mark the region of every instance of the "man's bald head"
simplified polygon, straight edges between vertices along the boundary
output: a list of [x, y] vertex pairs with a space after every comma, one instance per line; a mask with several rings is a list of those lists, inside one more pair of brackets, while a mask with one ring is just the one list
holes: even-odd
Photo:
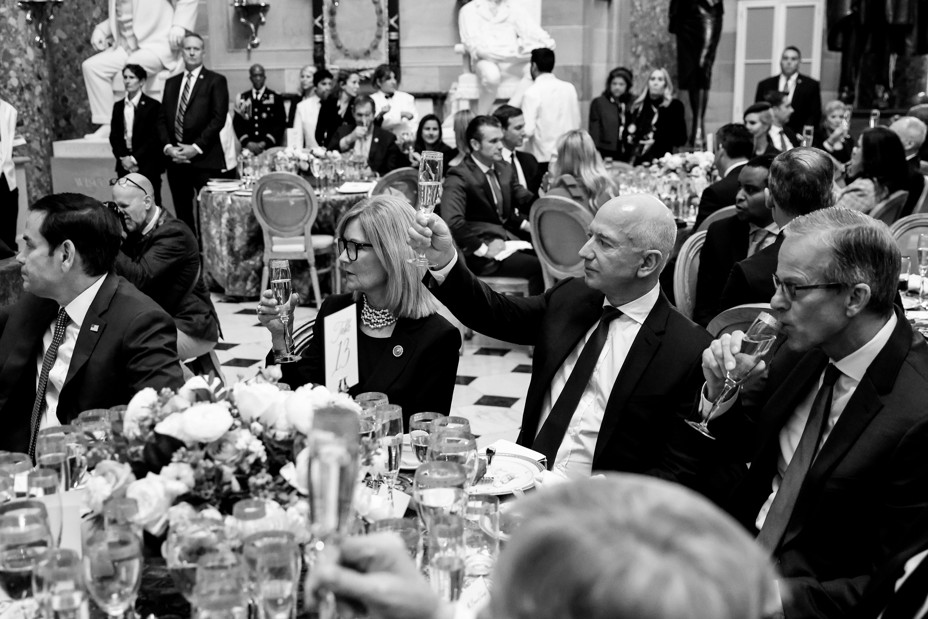
[[154, 189], [150, 180], [145, 176], [139, 173], [130, 173], [121, 178], [127, 178], [132, 182], [126, 182], [129, 186], [141, 191], [146, 195], [154, 195]]
[[903, 145], [905, 152], [907, 158], [917, 153], [924, 143], [928, 129], [923, 121], [913, 116], [903, 116], [891, 124], [889, 128], [898, 135]]
[[153, 195], [153, 187], [148, 178], [138, 173], [130, 173], [118, 179], [112, 188], [113, 200], [117, 208], [117, 212], [121, 217], [124, 228], [129, 232], [137, 231], [143, 229], [157, 211]]

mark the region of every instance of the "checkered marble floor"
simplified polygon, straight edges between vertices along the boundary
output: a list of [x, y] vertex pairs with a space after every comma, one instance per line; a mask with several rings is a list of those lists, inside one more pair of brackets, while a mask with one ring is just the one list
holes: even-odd
[[[486, 444], [501, 438], [515, 441], [521, 421], [525, 396], [531, 376], [531, 361], [526, 347], [513, 345], [476, 334], [473, 339], [464, 342], [464, 352], [460, 359], [452, 404], [452, 413], [470, 419], [473, 433], [481, 438], [480, 443]], [[224, 336], [217, 346], [217, 353], [227, 380], [232, 382], [253, 376], [263, 364], [270, 345], [269, 333], [257, 322], [255, 301], [236, 303], [227, 302], [219, 295], [212, 295]], [[316, 315], [315, 308], [298, 307], [295, 314], [295, 324], [299, 326]]]

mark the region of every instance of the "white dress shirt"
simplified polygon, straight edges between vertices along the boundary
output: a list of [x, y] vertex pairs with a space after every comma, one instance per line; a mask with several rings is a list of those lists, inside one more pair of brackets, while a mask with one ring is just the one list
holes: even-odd
[[[897, 323], [897, 319], [894, 313], [888, 321], [873, 338], [859, 349], [839, 360], [830, 360], [841, 373], [834, 386], [831, 409], [820, 443], [818, 453], [824, 444], [872, 362], [887, 343]], [[779, 434], [780, 455], [777, 464], [777, 471], [772, 483], [772, 491], [767, 500], [760, 509], [755, 522], [757, 529], [761, 529], [790, 462], [798, 446], [816, 395], [822, 383], [823, 372], [811, 390], [799, 404]]]
[[552, 73], [542, 73], [536, 77], [533, 83], [525, 92], [522, 104], [523, 115], [525, 122], [525, 134], [528, 139], [528, 149], [539, 162], [548, 162], [555, 156], [557, 139], [567, 131], [580, 128], [581, 121], [578, 96], [574, 85], [556, 78]]
[[[419, 121], [419, 116], [414, 97], [408, 93], [397, 91], [389, 99], [381, 90], [370, 95], [375, 104], [375, 114], [386, 105], [390, 106], [389, 110], [382, 118], [381, 128], [391, 132], [398, 138], [402, 138], [404, 133], [408, 134], [407, 139], [414, 139]], [[411, 114], [412, 118], [408, 120], [402, 118], [403, 111]]]
[[776, 125], [771, 125], [768, 133], [773, 143], [774, 147], [779, 150], [784, 151], [791, 149], [796, 146], [792, 144], [783, 131], [782, 128]]
[[134, 125], [134, 119], [136, 110], [141, 98], [141, 88], [131, 99], [127, 96], [124, 103], [124, 132], [126, 145], [131, 152], [132, 149], [132, 140]]
[[321, 107], [321, 100], [316, 94], [312, 94], [308, 98], [304, 99], [297, 104], [293, 128], [297, 130], [293, 134], [295, 142], [290, 145], [299, 148], [315, 148], [319, 146], [316, 140], [315, 135], [319, 114]]
[[[928, 549], [913, 556], [905, 563], [903, 576], [898, 579], [893, 590], [897, 592], [904, 583], [914, 571], [928, 556]], [[926, 599], [912, 619], [924, 619], [928, 614], [928, 595]]]
[[[46, 409], [39, 428], [61, 425], [57, 416], [57, 407], [61, 390], [67, 377], [70, 364], [81, 327], [92, 303], [99, 291], [106, 276], [100, 277], [64, 308], [70, 320], [58, 349], [56, 359], [49, 373], [45, 397]], [[45, 354], [53, 340], [56, 323], [56, 319], [51, 322], [43, 337], [43, 345], [37, 359], [36, 388], [37, 390]]]
[[788, 78], [781, 74], [779, 78], [778, 89], [781, 92], [788, 92], [787, 100], [791, 102], [798, 80], [798, 71]]

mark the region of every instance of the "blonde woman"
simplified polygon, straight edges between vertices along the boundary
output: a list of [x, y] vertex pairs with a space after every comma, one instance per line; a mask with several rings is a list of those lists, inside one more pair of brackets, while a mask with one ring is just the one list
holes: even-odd
[[646, 87], [632, 105], [631, 120], [627, 129], [628, 138], [638, 156], [634, 159], [635, 163], [647, 163], [673, 151], [675, 147], [683, 146], [688, 141], [683, 103], [674, 97], [674, 88], [668, 72], [663, 67], [652, 70]]
[[584, 130], [572, 130], [564, 134], [558, 139], [556, 147], [557, 157], [550, 163], [549, 174], [552, 179], [550, 188], [546, 195], [560, 196], [569, 198], [588, 208], [594, 215], [602, 204], [618, 194], [617, 186], [606, 170], [604, 163], [589, 133]]
[[[349, 390], [350, 395], [372, 391], [385, 392], [392, 403], [402, 406], [405, 422], [414, 413], [428, 411], [449, 414], [455, 381], [461, 340], [459, 331], [437, 312], [437, 304], [422, 282], [420, 270], [407, 260], [415, 255], [407, 242], [407, 230], [414, 223], [415, 211], [404, 198], [382, 195], [359, 202], [342, 217], [336, 228], [339, 256], [347, 293], [326, 297], [315, 320], [312, 340], [299, 361], [282, 365], [283, 381], [295, 388], [303, 384], [325, 382], [325, 349], [323, 331], [327, 316], [352, 305], [357, 309], [359, 383]], [[285, 345], [283, 328], [272, 292], [268, 290], [261, 295], [258, 311], [260, 322], [271, 332], [273, 349], [282, 351]], [[299, 301], [295, 293], [288, 304], [292, 308]]]

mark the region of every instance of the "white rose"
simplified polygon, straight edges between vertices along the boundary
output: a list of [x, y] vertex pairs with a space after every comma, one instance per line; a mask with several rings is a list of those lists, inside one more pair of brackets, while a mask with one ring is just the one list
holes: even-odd
[[102, 513], [103, 503], [117, 492], [121, 491], [129, 484], [135, 480], [130, 465], [108, 460], [99, 462], [89, 477], [86, 486], [87, 490], [86, 501], [88, 508], [94, 513]]
[[287, 400], [285, 405], [287, 422], [293, 428], [305, 436], [309, 434], [312, 428], [313, 415], [314, 411], [311, 397], [309, 395], [310, 390], [302, 387], [291, 394]]
[[154, 535], [161, 535], [167, 526], [169, 509], [176, 498], [185, 491], [184, 484], [171, 480], [167, 480], [150, 472], [146, 478], [132, 482], [127, 488], [125, 496], [136, 500], [139, 512], [136, 519], [146, 531]]
[[178, 412], [170, 414], [155, 426], [154, 432], [175, 438], [185, 443], [189, 443], [189, 437], [187, 437], [184, 431], [184, 422], [183, 413]]
[[230, 429], [234, 421], [226, 402], [218, 403], [204, 403], [193, 405], [182, 413], [183, 419], [183, 429], [187, 436], [195, 442], [208, 443], [219, 439]]
[[160, 476], [168, 480], [172, 480], [183, 484], [186, 488], [185, 492], [191, 491], [195, 485], [195, 476], [193, 468], [189, 464], [181, 462], [174, 462], [162, 468], [160, 472]]
[[269, 397], [268, 404], [259, 416], [258, 421], [266, 428], [274, 428], [278, 426], [279, 420], [281, 425], [286, 426], [286, 420], [280, 421], [281, 417], [286, 417], [285, 412], [285, 405], [286, 401], [292, 393], [277, 390], [276, 393]]
[[128, 405], [123, 420], [123, 434], [131, 440], [141, 438], [141, 424], [148, 423], [154, 415], [158, 400], [158, 393], [152, 388], [144, 388], [133, 396]]
[[245, 422], [257, 421], [267, 407], [272, 405], [281, 391], [275, 385], [268, 383], [256, 383], [252, 384], [238, 383], [233, 388], [233, 399], [239, 414]]
[[309, 472], [308, 468], [309, 452], [309, 448], [305, 448], [297, 455], [295, 463], [288, 463], [281, 468], [280, 472], [280, 476], [299, 492], [303, 495], [308, 495], [309, 491]]
[[198, 401], [196, 393], [198, 391], [210, 391], [209, 385], [203, 377], [199, 376], [194, 376], [185, 383], [182, 388], [178, 391], [178, 395], [184, 398], [189, 402], [194, 403]]

